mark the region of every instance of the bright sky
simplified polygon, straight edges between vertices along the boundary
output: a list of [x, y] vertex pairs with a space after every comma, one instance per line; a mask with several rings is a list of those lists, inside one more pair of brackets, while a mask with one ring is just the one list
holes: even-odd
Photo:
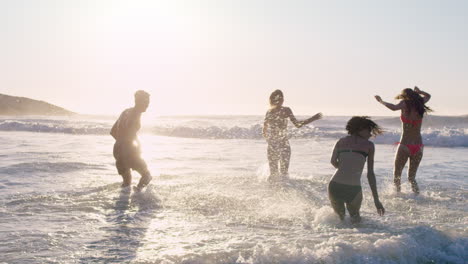
[[122, 0], [0, 0], [0, 93], [48, 101], [76, 112], [88, 114], [118, 114], [125, 108], [133, 105], [133, 92], [142, 88], [152, 93], [150, 109], [156, 115], [191, 114], [246, 114], [263, 115], [268, 107], [268, 96], [274, 89], [281, 89], [285, 94], [285, 105], [290, 106], [296, 114], [312, 115], [319, 111], [327, 115], [390, 115], [394, 114], [377, 103], [373, 97], [377, 93], [390, 103], [402, 88], [417, 86], [433, 95], [429, 105], [440, 115], [468, 114], [468, 1], [460, 0], [375, 0], [343, 1], [210, 0], [190, 1]]

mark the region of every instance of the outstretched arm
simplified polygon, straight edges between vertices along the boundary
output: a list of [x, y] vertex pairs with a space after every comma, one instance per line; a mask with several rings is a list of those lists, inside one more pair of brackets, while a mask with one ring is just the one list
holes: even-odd
[[290, 108], [288, 108], [286, 109], [287, 113], [287, 116], [296, 127], [299, 128], [303, 126], [302, 122], [297, 120], [292, 111]]
[[314, 121], [321, 119], [323, 116], [323, 114], [322, 113], [318, 113], [313, 116], [303, 121], [302, 122], [302, 126], [305, 125], [306, 125]]
[[372, 193], [374, 201], [378, 214], [382, 216], [385, 212], [385, 210], [379, 199], [378, 194], [376, 180], [374, 172], [374, 159], [375, 147], [373, 143], [370, 144], [372, 144], [368, 154], [367, 165], [368, 163], [368, 171], [367, 176], [368, 180]]
[[386, 102], [382, 100], [380, 96], [376, 95], [375, 97], [377, 101], [385, 106], [391, 110], [394, 111], [403, 109], [404, 105], [403, 101], [399, 101], [401, 102], [397, 104], [397, 105]]
[[298, 121], [292, 112], [293, 111], [289, 108], [287, 108], [288, 110], [287, 114], [292, 123], [298, 128], [299, 128], [312, 122], [318, 120], [322, 118], [322, 113], [318, 113], [311, 117], [307, 119], [302, 121]]
[[431, 96], [430, 94], [421, 90], [416, 86], [415, 85], [414, 91], [419, 94], [423, 96], [424, 100], [424, 103], [426, 103], [430, 100]]

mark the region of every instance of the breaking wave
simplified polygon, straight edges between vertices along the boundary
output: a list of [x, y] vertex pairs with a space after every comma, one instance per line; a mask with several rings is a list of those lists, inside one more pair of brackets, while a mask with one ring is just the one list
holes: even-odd
[[[262, 130], [261, 117], [254, 121], [249, 120], [250, 125], [245, 126], [237, 125], [224, 125], [230, 122], [225, 122], [221, 125], [216, 125], [220, 121], [214, 118], [209, 122], [204, 120], [198, 124], [192, 120], [188, 123], [180, 122], [173, 124], [169, 122], [154, 124], [148, 127], [144, 127], [142, 132], [160, 136], [205, 139], [237, 139], [262, 140]], [[17, 131], [47, 133], [56, 133], [86, 135], [108, 135], [113, 121], [98, 121], [92, 120], [88, 121], [37, 119], [0, 119], [0, 131]], [[426, 119], [422, 131], [424, 144], [429, 146], [450, 147], [468, 147], [468, 117], [449, 117], [431, 116]], [[340, 119], [322, 120], [315, 122], [316, 126], [309, 126], [298, 129], [292, 126], [289, 127], [289, 134], [292, 139], [318, 139], [323, 138], [336, 139], [346, 135], [344, 128], [347, 118], [345, 117]], [[399, 140], [401, 131], [398, 118], [383, 118], [375, 120], [386, 129], [386, 133], [373, 139], [374, 143], [385, 144], [393, 144]], [[234, 124], [242, 124], [242, 117], [225, 117], [235, 120]]]

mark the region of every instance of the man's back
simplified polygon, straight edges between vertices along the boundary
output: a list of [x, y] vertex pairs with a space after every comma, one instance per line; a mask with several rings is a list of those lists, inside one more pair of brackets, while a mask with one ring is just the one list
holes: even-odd
[[133, 107], [128, 109], [124, 110], [118, 119], [113, 126], [110, 134], [119, 142], [126, 142], [124, 141], [130, 142], [134, 141], [137, 137], [136, 135], [141, 126], [140, 121], [141, 113], [138, 113]]

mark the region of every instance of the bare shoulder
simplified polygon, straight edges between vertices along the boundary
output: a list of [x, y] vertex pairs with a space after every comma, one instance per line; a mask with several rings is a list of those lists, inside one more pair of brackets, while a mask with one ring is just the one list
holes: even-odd
[[346, 144], [347, 138], [348, 137], [344, 137], [340, 138], [336, 143], [335, 146], [337, 147], [341, 147]]
[[130, 108], [128, 108], [123, 111], [122, 114], [128, 115], [133, 113], [134, 108], [132, 107]]
[[341, 148], [343, 148], [342, 138], [338, 139], [335, 143], [333, 148], [333, 152], [335, 152]]
[[118, 120], [119, 119], [123, 119], [126, 118], [129, 114], [129, 112], [130, 108], [123, 110], [119, 116]]
[[290, 107], [288, 107], [284, 106], [286, 107], [281, 107], [281, 113], [285, 116], [290, 117], [288, 116], [292, 115], [292, 111]]
[[339, 139], [339, 142], [343, 143], [341, 144], [346, 144], [351, 141], [351, 137], [352, 136], [349, 135], [345, 136]]
[[141, 113], [137, 111], [132, 107], [133, 108], [129, 108], [125, 110], [125, 114], [127, 119], [131, 120], [135, 120], [140, 118], [141, 117]]
[[397, 105], [398, 108], [402, 110], [402, 111], [406, 113], [407, 112], [409, 111], [408, 104], [406, 100], [401, 100]]

